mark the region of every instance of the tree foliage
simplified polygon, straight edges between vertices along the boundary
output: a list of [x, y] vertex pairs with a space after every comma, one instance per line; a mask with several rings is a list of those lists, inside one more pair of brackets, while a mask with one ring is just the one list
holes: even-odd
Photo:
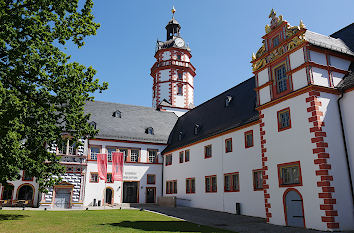
[[87, 123], [89, 116], [84, 113], [84, 102], [93, 100], [91, 93], [107, 89], [107, 83], [100, 84], [98, 80], [94, 79], [95, 71], [92, 67], [86, 67], [75, 62], [70, 62], [70, 57], [63, 52], [59, 47], [70, 41], [78, 47], [84, 46], [84, 37], [96, 34], [99, 24], [95, 23], [92, 13], [93, 0], [86, 0], [83, 7], [79, 9], [79, 0], [0, 0], [0, 183], [4, 184], [8, 181], [19, 179], [19, 170], [25, 170], [36, 178], [42, 188], [53, 184], [58, 181], [52, 177], [63, 172], [63, 168], [59, 163], [59, 159], [56, 155], [49, 153], [45, 145], [55, 142], [61, 145], [63, 132], [69, 132], [76, 139], [97, 133], [95, 129]]

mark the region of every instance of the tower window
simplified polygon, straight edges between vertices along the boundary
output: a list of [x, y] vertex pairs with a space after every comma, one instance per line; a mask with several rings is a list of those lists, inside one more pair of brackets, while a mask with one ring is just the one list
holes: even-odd
[[112, 116], [117, 118], [121, 118], [121, 112], [118, 110], [112, 113], [114, 114]]
[[148, 134], [154, 135], [154, 129], [152, 127], [148, 127], [147, 129], [146, 127], [145, 133]]
[[183, 80], [183, 72], [178, 72], [178, 80], [184, 81]]
[[232, 97], [233, 96], [229, 95], [225, 98], [225, 107], [228, 107], [229, 106], [231, 101], [232, 101]]
[[183, 85], [177, 85], [177, 95], [183, 96]]

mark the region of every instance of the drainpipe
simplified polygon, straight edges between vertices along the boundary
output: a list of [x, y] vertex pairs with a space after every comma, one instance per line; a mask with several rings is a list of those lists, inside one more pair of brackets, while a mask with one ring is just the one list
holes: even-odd
[[164, 188], [163, 182], [164, 184], [163, 180], [164, 182], [164, 155], [162, 155], [162, 166], [161, 181], [161, 198], [163, 195], [163, 189], [164, 191], [163, 187]]
[[344, 95], [344, 91], [342, 90], [340, 90], [341, 96], [338, 98], [337, 102], [339, 114], [341, 127], [343, 141], [344, 143], [344, 149], [345, 151], [347, 168], [349, 173], [349, 179], [351, 192], [352, 202], [354, 206], [354, 195], [352, 179], [352, 175], [350, 166], [349, 157], [346, 140], [344, 128], [343, 124], [342, 113], [341, 108], [340, 101], [343, 97]]

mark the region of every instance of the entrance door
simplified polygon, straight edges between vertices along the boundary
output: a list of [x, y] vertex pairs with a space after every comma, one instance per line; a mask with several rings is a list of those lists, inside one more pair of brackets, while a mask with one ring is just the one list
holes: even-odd
[[73, 189], [69, 188], [58, 188], [56, 189], [55, 190], [55, 203], [54, 203], [56, 208], [70, 208], [71, 190]]
[[138, 182], [124, 182], [123, 185], [123, 202], [126, 203], [137, 203], [138, 201]]
[[287, 223], [288, 226], [305, 227], [304, 221], [303, 202], [303, 201], [300, 195], [297, 191], [291, 190], [286, 193], [285, 198], [285, 208]]
[[154, 187], [147, 187], [146, 190], [146, 203], [155, 203], [155, 198], [156, 188]]
[[112, 204], [112, 200], [113, 194], [112, 189], [108, 188], [106, 188], [105, 203], [108, 204]]

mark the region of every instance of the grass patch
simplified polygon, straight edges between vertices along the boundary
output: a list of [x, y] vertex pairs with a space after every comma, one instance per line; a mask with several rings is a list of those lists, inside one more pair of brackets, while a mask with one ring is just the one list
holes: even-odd
[[133, 210], [110, 210], [66, 211], [33, 211], [27, 210], [23, 211], [19, 210], [0, 210], [0, 232], [86, 232], [162, 232], [230, 232], [224, 230], [199, 225], [169, 217], [145, 211]]

